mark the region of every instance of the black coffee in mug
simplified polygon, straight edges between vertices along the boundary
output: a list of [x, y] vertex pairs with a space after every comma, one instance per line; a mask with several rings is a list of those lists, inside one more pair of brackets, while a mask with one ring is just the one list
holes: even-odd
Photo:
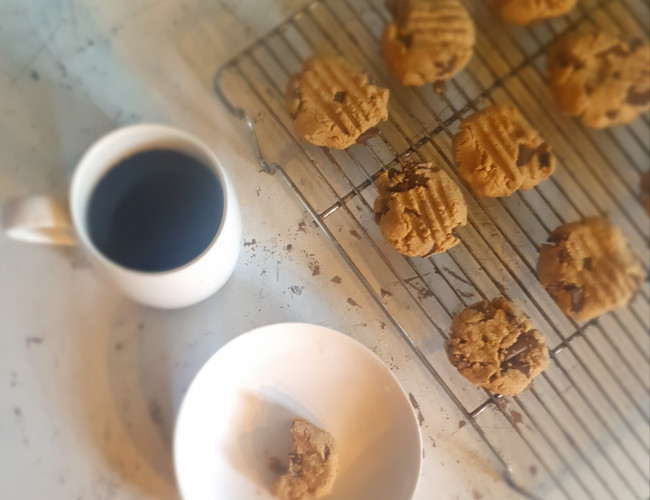
[[224, 207], [223, 190], [216, 173], [194, 157], [175, 150], [158, 149], [139, 152], [125, 159], [109, 170], [94, 188], [87, 208], [87, 222], [90, 238], [97, 249], [106, 257], [123, 266], [134, 270], [152, 272], [169, 270], [182, 266], [200, 255], [215, 238], [222, 220]]

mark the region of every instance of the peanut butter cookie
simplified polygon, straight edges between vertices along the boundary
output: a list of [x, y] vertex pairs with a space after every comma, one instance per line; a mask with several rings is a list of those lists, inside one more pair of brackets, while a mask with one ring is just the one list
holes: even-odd
[[286, 93], [287, 106], [297, 132], [310, 143], [337, 149], [344, 149], [354, 144], [362, 134], [388, 118], [387, 106], [389, 95], [388, 89], [377, 87], [371, 84], [367, 75], [351, 66], [340, 57], [316, 57], [305, 61], [301, 73], [291, 78]]
[[451, 78], [466, 65], [472, 54], [475, 41], [475, 30], [473, 22], [466, 10], [458, 0], [389, 0], [386, 5], [395, 19], [385, 27], [381, 41], [382, 54], [387, 64], [396, 77], [405, 85], [418, 86]]
[[499, 105], [489, 107], [470, 116], [462, 121], [458, 132], [453, 138], [453, 148], [455, 161], [461, 176], [478, 195], [490, 197], [509, 196], [518, 189], [528, 190], [549, 177], [555, 171], [555, 160], [550, 147], [526, 121], [512, 105]]
[[282, 475], [276, 482], [273, 487], [274, 494], [281, 500], [302, 500], [325, 497], [331, 493], [338, 469], [339, 461], [335, 441], [329, 433], [300, 418], [295, 418], [291, 430], [293, 441], [293, 452], [289, 454], [289, 463], [286, 474]]
[[561, 16], [569, 12], [576, 5], [576, 0], [494, 0], [497, 7], [503, 20], [512, 23], [523, 26], [540, 21]]
[[455, 229], [467, 223], [467, 207], [461, 191], [451, 178], [440, 168], [428, 163], [411, 163], [402, 166], [402, 172], [394, 170], [383, 172], [376, 180], [378, 196], [374, 204], [374, 215], [384, 237], [399, 252], [408, 256], [426, 256], [446, 251], [456, 245], [459, 241], [455, 234]]
[[565, 314], [580, 321], [586, 321], [626, 305], [639, 288], [642, 281], [642, 269], [637, 258], [630, 248], [622, 232], [602, 217], [594, 217], [562, 225], [555, 229], [541, 248], [537, 268], [539, 281]]
[[579, 117], [582, 124], [587, 127], [601, 129], [609, 126], [629, 123], [642, 113], [650, 108], [650, 42], [639, 39], [630, 40], [599, 31], [582, 34], [570, 33], [563, 36], [549, 47], [547, 60], [550, 88], [561, 111], [568, 115]]
[[549, 356], [543, 335], [533, 328], [529, 318], [511, 302], [501, 296], [490, 301], [484, 300], [467, 307], [452, 320], [450, 336], [446, 343], [446, 351], [450, 361], [466, 379], [473, 383], [499, 394], [513, 396], [527, 388], [535, 377], [548, 367]]

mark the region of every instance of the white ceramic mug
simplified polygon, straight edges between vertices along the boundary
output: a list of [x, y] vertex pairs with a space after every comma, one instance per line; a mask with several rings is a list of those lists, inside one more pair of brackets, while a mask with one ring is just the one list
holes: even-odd
[[[68, 204], [43, 196], [11, 200], [4, 205], [2, 221], [4, 230], [10, 238], [26, 242], [60, 245], [79, 245], [89, 256], [96, 268], [128, 296], [138, 302], [158, 308], [175, 308], [187, 306], [205, 299], [224, 285], [234, 270], [240, 249], [241, 235], [241, 219], [235, 193], [222, 165], [208, 147], [194, 137], [180, 130], [160, 125], [141, 124], [118, 129], [101, 138], [86, 152], [77, 165], [71, 184]], [[154, 149], [169, 149], [190, 155], [212, 170], [220, 182], [223, 193], [223, 215], [218, 231], [206, 249], [190, 262], [168, 271], [148, 272], [127, 268], [111, 260], [99, 251], [90, 238], [86, 219], [88, 204], [95, 187], [108, 171], [121, 161], [139, 152]]]

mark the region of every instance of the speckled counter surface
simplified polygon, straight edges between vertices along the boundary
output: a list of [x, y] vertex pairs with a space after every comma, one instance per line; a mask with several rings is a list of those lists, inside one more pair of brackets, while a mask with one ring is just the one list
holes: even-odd
[[[252, 328], [273, 322], [302, 321], [321, 324], [350, 334], [377, 353], [401, 381], [419, 415], [425, 455], [416, 499], [449, 498], [477, 499], [514, 497], [491, 463], [491, 455], [427, 372], [413, 359], [409, 349], [309, 219], [291, 193], [277, 180], [258, 173], [240, 124], [232, 120], [211, 94], [209, 86], [213, 71], [230, 56], [306, 2], [302, 1], [100, 0], [3, 0], [0, 6], [0, 200], [39, 192], [63, 197], [77, 158], [93, 141], [111, 129], [128, 123], [159, 122], [181, 127], [202, 138], [226, 165], [239, 196], [244, 222], [243, 250], [234, 276], [220, 292], [197, 306], [173, 312], [144, 309], [120, 297], [97, 278], [83, 256], [71, 251], [20, 244], [0, 238], [0, 499], [83, 499], [178, 498], [171, 456], [171, 439], [175, 414], [189, 383], [204, 361], [227, 341]], [[208, 58], [193, 42], [196, 29], [210, 33], [213, 45]]]

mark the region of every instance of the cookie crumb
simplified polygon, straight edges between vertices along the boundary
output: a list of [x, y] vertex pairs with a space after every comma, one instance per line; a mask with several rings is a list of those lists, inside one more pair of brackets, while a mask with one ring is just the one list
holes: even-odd
[[293, 449], [289, 456], [289, 461], [286, 467], [278, 460], [270, 466], [282, 468], [282, 476], [277, 479], [272, 488], [274, 495], [280, 500], [306, 500], [310, 498], [323, 498], [331, 493], [339, 465], [337, 446], [332, 435], [301, 418], [294, 418], [291, 430], [293, 441]]

